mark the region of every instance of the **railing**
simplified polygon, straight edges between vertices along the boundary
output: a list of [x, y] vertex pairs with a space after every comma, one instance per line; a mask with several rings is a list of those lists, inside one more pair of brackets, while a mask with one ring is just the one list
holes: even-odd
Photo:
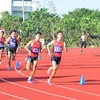
[[[31, 12], [32, 11], [32, 7], [29, 7], [25, 6], [24, 9], [25, 12]], [[18, 7], [14, 6], [13, 9], [13, 11], [22, 11], [22, 7]]]

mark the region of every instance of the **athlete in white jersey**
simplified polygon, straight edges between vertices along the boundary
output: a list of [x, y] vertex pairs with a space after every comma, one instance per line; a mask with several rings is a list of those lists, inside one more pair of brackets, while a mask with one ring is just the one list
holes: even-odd
[[85, 30], [82, 34], [81, 39], [81, 47], [80, 52], [81, 54], [83, 50], [82, 47], [83, 49], [83, 45], [85, 49], [87, 45], [86, 42], [87, 38]]

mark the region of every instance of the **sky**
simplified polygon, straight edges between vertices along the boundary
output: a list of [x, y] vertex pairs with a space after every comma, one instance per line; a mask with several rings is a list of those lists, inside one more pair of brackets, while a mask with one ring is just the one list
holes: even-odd
[[3, 11], [10, 11], [11, 9], [10, 5], [11, 7], [11, 0], [0, 0], [0, 13]]
[[[43, 6], [48, 7], [49, 7], [48, 3], [46, 2], [51, 1], [53, 1], [53, 5], [54, 4], [56, 8], [56, 12], [60, 15], [65, 13], [69, 13], [67, 12], [72, 11], [76, 9], [77, 8], [83, 8], [96, 9], [94, 10], [99, 9], [100, 11], [100, 0], [34, 0], [36, 3], [36, 1], [40, 1], [41, 8], [42, 6], [45, 7]], [[2, 1], [0, 5], [0, 12], [5, 11], [9, 11], [10, 13], [11, 9], [11, 0], [0, 0], [1, 1]]]
[[[57, 13], [60, 14], [67, 13], [67, 12], [75, 10], [77, 8], [86, 8], [95, 9], [99, 9], [100, 11], [100, 0], [50, 0], [53, 1], [56, 7]], [[50, 1], [48, 0], [38, 0], [41, 2], [46, 1]]]

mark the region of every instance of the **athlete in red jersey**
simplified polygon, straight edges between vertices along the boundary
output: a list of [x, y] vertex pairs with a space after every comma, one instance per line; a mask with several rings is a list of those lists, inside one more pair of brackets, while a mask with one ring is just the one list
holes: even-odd
[[[32, 70], [28, 79], [28, 81], [29, 83], [33, 83], [32, 78], [35, 73], [38, 62], [38, 56], [40, 52], [42, 52], [44, 48], [42, 50], [41, 47], [42, 47], [42, 43], [39, 40], [40, 39], [40, 35], [42, 34], [40, 32], [35, 33], [35, 39], [30, 41], [29, 43], [25, 46], [25, 48], [29, 53], [28, 53], [27, 64], [26, 64], [26, 69], [29, 70], [31, 69], [31, 65], [32, 65]], [[30, 50], [28, 47], [30, 46], [31, 48]], [[45, 47], [45, 46], [44, 47]]]
[[57, 34], [57, 40], [54, 40], [50, 42], [47, 46], [48, 52], [50, 56], [51, 54], [49, 47], [51, 45], [53, 45], [53, 52], [51, 53], [53, 53], [51, 58], [52, 64], [52, 66], [48, 69], [47, 73], [49, 74], [52, 69], [52, 74], [51, 74], [49, 79], [48, 80], [48, 84], [51, 85], [52, 85], [50, 81], [51, 81], [51, 80], [54, 76], [58, 67], [59, 63], [60, 64], [63, 47], [65, 50], [66, 51], [67, 50], [65, 46], [65, 42], [62, 41], [62, 35], [63, 35], [62, 31], [59, 31]]
[[3, 38], [4, 32], [2, 31], [0, 31], [0, 63], [1, 65], [2, 56], [4, 48], [5, 40], [4, 36]]
[[53, 51], [53, 55], [57, 57], [61, 57], [62, 51], [64, 44], [64, 42], [60, 41], [54, 40], [54, 46]]

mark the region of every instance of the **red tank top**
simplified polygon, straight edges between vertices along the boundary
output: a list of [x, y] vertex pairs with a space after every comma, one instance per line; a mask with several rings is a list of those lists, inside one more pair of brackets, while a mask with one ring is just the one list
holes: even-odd
[[57, 57], [61, 57], [62, 53], [63, 45], [64, 47], [64, 42], [63, 41], [59, 41], [55, 40], [54, 43], [53, 51], [53, 55]]
[[3, 47], [4, 46], [5, 38], [3, 37], [4, 38], [0, 38], [0, 47]]
[[41, 47], [41, 43], [42, 42], [38, 41], [39, 42], [33, 41], [32, 50], [32, 56], [34, 57], [38, 57], [39, 52]]

